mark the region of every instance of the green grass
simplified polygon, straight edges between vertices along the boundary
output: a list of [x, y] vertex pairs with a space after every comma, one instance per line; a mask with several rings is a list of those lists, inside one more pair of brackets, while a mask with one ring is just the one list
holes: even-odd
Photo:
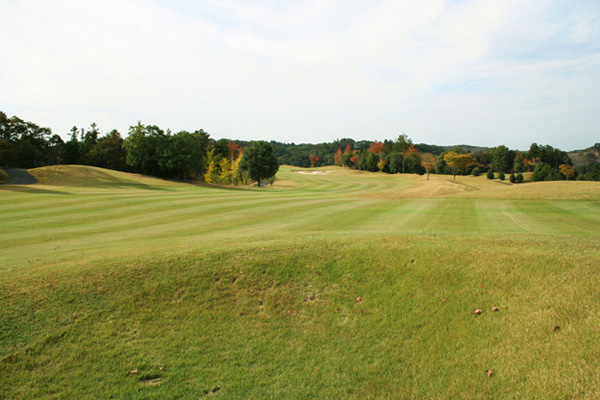
[[[599, 288], [600, 185], [592, 182], [550, 182], [504, 185], [479, 177], [458, 177], [457, 184], [445, 177], [396, 176], [353, 172], [331, 167], [326, 175], [299, 174], [284, 166], [274, 186], [265, 189], [213, 187], [183, 184], [88, 167], [66, 167], [32, 170], [40, 185], [0, 187], [0, 277], [0, 398], [190, 398], [257, 399], [502, 398], [590, 399], [600, 397], [598, 367]], [[144, 382], [160, 378], [155, 386]]]

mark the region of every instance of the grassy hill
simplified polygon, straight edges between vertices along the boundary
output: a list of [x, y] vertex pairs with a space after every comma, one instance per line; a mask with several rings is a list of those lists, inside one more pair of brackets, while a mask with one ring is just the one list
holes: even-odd
[[545, 182], [510, 185], [481, 177], [405, 176], [356, 172], [330, 167], [313, 170], [282, 167], [273, 188], [223, 188], [178, 183], [91, 167], [63, 166], [29, 170], [39, 180], [37, 185], [0, 187], [3, 210], [0, 214], [0, 296], [3, 306], [0, 322], [0, 398], [224, 398], [372, 399], [391, 398], [598, 398], [600, 394], [597, 367], [600, 288], [598, 244], [600, 233], [600, 185], [594, 182]]

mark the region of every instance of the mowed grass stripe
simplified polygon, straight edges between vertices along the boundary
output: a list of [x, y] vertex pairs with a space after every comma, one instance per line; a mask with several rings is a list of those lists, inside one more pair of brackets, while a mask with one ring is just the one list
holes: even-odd
[[[28, 215], [14, 216], [15, 224], [4, 223], [4, 226], [8, 229], [14, 226], [19, 229], [29, 229], [44, 226], [50, 229], [85, 225], [90, 224], [90, 228], [99, 225], [115, 223], [119, 226], [122, 222], [133, 221], [144, 221], [151, 222], [156, 218], [163, 218], [173, 214], [180, 213], [185, 216], [190, 213], [190, 208], [201, 214], [226, 211], [231, 211], [265, 203], [265, 199], [239, 199], [233, 200], [229, 198], [226, 202], [222, 199], [199, 201], [195, 198], [190, 199], [186, 197], [185, 199], [164, 198], [140, 203], [136, 201], [124, 201], [113, 202], [110, 198], [98, 203], [94, 201], [92, 206], [88, 207], [86, 203], [64, 209], [59, 212], [44, 212], [37, 218]], [[64, 213], [67, 213], [73, 217], [65, 220]], [[269, 200], [274, 203], [278, 203], [278, 200]]]
[[[390, 202], [391, 201], [380, 201], [376, 203], [377, 207], [369, 213], [367, 217], [354, 220], [359, 230], [389, 232], [387, 231], [400, 232], [404, 232], [424, 228], [423, 222], [428, 218], [422, 216], [427, 214], [429, 210], [436, 207], [439, 204], [435, 201], [409, 199]], [[417, 223], [412, 221], [417, 219]]]
[[516, 203], [521, 206], [526, 214], [537, 221], [539, 232], [559, 234], [562, 233], [596, 234], [600, 233], [600, 225], [597, 221], [598, 216], [594, 213], [586, 213], [575, 212], [559, 205], [563, 201], [546, 201], [536, 202], [524, 201]]
[[[9, 269], [13, 263], [17, 263], [19, 259], [29, 259], [31, 254], [37, 254], [43, 257], [48, 257], [53, 253], [59, 257], [70, 249], [79, 251], [80, 256], [108, 252], [107, 244], [126, 240], [130, 246], [148, 241], [152, 246], [176, 243], [182, 237], [202, 237], [225, 231], [225, 236], [234, 237], [245, 232], [255, 235], [263, 229], [270, 234], [285, 228], [285, 221], [301, 221], [305, 214], [311, 218], [316, 210], [330, 207], [335, 210], [339, 209], [339, 201], [335, 200], [304, 199], [296, 202], [283, 202], [276, 200], [265, 201], [255, 204], [215, 204], [211, 210], [191, 208], [184, 212], [177, 208], [166, 211], [159, 207], [155, 212], [111, 220], [102, 219], [89, 226], [85, 221], [66, 227], [55, 227], [37, 230], [33, 232], [27, 231], [15, 234], [0, 242], [3, 246], [0, 253], [6, 260], [5, 269]], [[147, 225], [140, 227], [142, 221]], [[359, 207], [353, 203], [352, 207]], [[268, 225], [268, 229], [263, 226]]]

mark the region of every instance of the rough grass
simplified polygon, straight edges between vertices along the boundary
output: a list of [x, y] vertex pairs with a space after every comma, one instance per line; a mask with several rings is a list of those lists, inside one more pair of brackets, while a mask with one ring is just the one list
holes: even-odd
[[457, 184], [439, 176], [427, 183], [422, 177], [359, 173], [332, 168], [328, 175], [303, 175], [284, 167], [273, 188], [232, 190], [181, 184], [87, 167], [62, 167], [58, 175], [47, 168], [31, 172], [44, 184], [0, 189], [3, 211], [0, 215], [0, 301], [0, 398], [32, 398], [368, 398], [586, 398], [599, 398], [600, 377], [597, 372], [600, 279], [597, 273], [600, 206], [598, 185], [591, 182], [548, 183], [507, 186], [477, 178], [459, 177]]

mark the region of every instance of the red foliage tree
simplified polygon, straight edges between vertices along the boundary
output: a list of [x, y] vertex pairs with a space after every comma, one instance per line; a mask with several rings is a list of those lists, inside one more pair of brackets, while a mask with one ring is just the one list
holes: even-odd
[[384, 146], [384, 143], [376, 141], [372, 143], [368, 149], [368, 151], [373, 153], [376, 154], [380, 154]]
[[229, 142], [227, 145], [229, 154], [230, 161], [236, 159], [241, 155], [242, 151], [242, 147], [237, 144], [233, 142]]
[[405, 154], [406, 155], [413, 153], [417, 155], [420, 155], [418, 151], [414, 145], [414, 144], [411, 143], [408, 148]]
[[310, 160], [311, 164], [311, 167], [313, 167], [317, 166], [320, 160], [320, 157], [318, 156], [313, 155], [309, 155]]

